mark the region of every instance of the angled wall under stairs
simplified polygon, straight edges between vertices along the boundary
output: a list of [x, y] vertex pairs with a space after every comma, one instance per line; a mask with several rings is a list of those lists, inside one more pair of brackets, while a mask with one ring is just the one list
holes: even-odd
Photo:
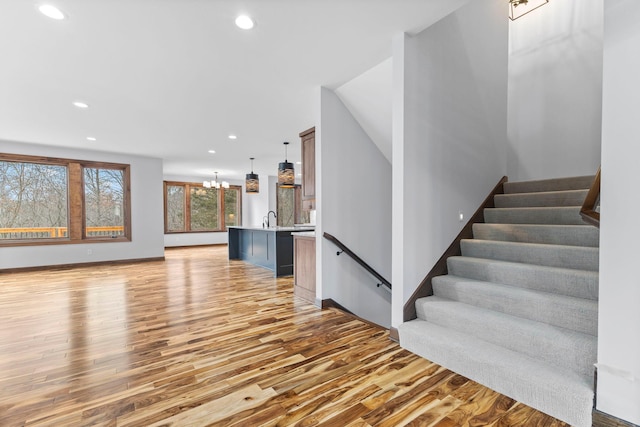
[[449, 274], [433, 278], [433, 295], [416, 301], [417, 318], [398, 327], [401, 346], [411, 351], [528, 405], [577, 427], [591, 426], [594, 364], [597, 356], [597, 335], [599, 230], [582, 222], [579, 211], [594, 177], [589, 176], [522, 182], [504, 183], [504, 194], [494, 196], [495, 208], [485, 209], [485, 223], [473, 225], [474, 238], [461, 241], [461, 256], [450, 257], [447, 261]]

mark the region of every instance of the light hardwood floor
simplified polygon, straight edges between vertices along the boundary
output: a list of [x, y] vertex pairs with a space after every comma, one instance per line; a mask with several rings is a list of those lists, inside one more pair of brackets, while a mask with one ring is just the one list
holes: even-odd
[[0, 426], [293, 426], [566, 426], [558, 421], [400, 348], [388, 338], [387, 332], [334, 309], [321, 310], [293, 296], [291, 278], [274, 279], [269, 271], [226, 258], [226, 246], [166, 250], [166, 261], [46, 270], [34, 272], [0, 273]]

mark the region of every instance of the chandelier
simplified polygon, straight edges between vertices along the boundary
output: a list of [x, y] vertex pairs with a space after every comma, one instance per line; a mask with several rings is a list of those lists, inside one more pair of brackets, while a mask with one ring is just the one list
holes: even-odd
[[517, 19], [542, 6], [548, 3], [550, 0], [509, 0], [509, 18], [513, 20]]
[[222, 187], [223, 188], [229, 188], [229, 183], [225, 181], [219, 182], [218, 179], [218, 172], [214, 172], [215, 174], [215, 180], [209, 181], [203, 181], [203, 187], [206, 188], [213, 188], [218, 189]]

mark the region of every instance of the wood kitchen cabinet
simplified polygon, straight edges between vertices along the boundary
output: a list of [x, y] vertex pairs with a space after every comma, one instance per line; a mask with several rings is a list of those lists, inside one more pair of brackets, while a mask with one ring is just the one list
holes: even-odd
[[302, 171], [302, 192], [303, 210], [315, 209], [315, 153], [315, 127], [313, 127], [300, 133], [301, 143]]
[[311, 303], [315, 303], [316, 295], [316, 248], [315, 233], [294, 233], [294, 295], [295, 295]]

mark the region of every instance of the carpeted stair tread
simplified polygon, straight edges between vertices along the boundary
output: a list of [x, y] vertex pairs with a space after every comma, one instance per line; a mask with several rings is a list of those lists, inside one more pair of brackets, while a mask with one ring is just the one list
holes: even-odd
[[591, 409], [593, 402], [592, 378], [586, 378], [574, 372], [556, 367], [527, 356], [484, 341], [473, 336], [419, 319], [398, 325], [401, 346], [423, 357], [521, 402], [577, 427], [591, 427]]
[[585, 377], [592, 375], [597, 356], [597, 340], [595, 336], [491, 310], [435, 296], [417, 299], [416, 306], [418, 318], [461, 332], [466, 333], [483, 340], [526, 355], [565, 369], [572, 370]]
[[481, 281], [450, 275], [434, 277], [432, 283], [434, 295], [440, 297], [532, 320], [545, 323], [579, 332], [597, 336], [598, 305], [597, 301], [554, 294], [489, 282]]
[[485, 223], [516, 224], [545, 224], [568, 225], [583, 225], [585, 224], [580, 215], [580, 207], [576, 206], [572, 207], [529, 207], [507, 208], [489, 208], [484, 210]]
[[580, 215], [580, 209], [595, 176], [581, 176], [521, 182], [508, 182], [503, 185], [504, 194], [494, 195], [494, 208], [484, 209], [484, 223], [473, 224], [473, 239], [460, 240], [461, 255], [447, 258], [448, 274], [431, 279], [433, 296], [418, 299], [415, 305], [418, 318], [401, 324], [398, 329], [401, 346], [430, 360], [508, 396], [577, 427], [590, 427], [593, 398], [593, 365], [597, 359], [599, 250], [599, 229], [585, 224]]
[[523, 263], [461, 256], [454, 256], [447, 259], [448, 272], [452, 275], [524, 288], [579, 298], [597, 300], [599, 289], [599, 272], [556, 267], [540, 266]]
[[597, 271], [599, 267], [599, 249], [590, 247], [541, 244], [497, 241], [473, 239], [462, 239], [461, 244], [461, 251], [463, 256], [492, 259], [555, 267], [570, 268]]
[[506, 182], [503, 187], [505, 194], [532, 192], [539, 192], [558, 191], [587, 189], [591, 187], [594, 179], [593, 175], [588, 176], [570, 177], [527, 181], [511, 182]]
[[531, 243], [554, 244], [576, 246], [599, 247], [599, 232], [598, 228], [588, 225], [564, 225], [542, 224], [499, 224], [475, 223], [473, 226], [473, 235], [475, 239], [507, 241]]
[[494, 202], [496, 208], [519, 207], [543, 207], [566, 206], [582, 206], [588, 192], [588, 189], [582, 190], [572, 190], [543, 192], [500, 194], [495, 195]]

